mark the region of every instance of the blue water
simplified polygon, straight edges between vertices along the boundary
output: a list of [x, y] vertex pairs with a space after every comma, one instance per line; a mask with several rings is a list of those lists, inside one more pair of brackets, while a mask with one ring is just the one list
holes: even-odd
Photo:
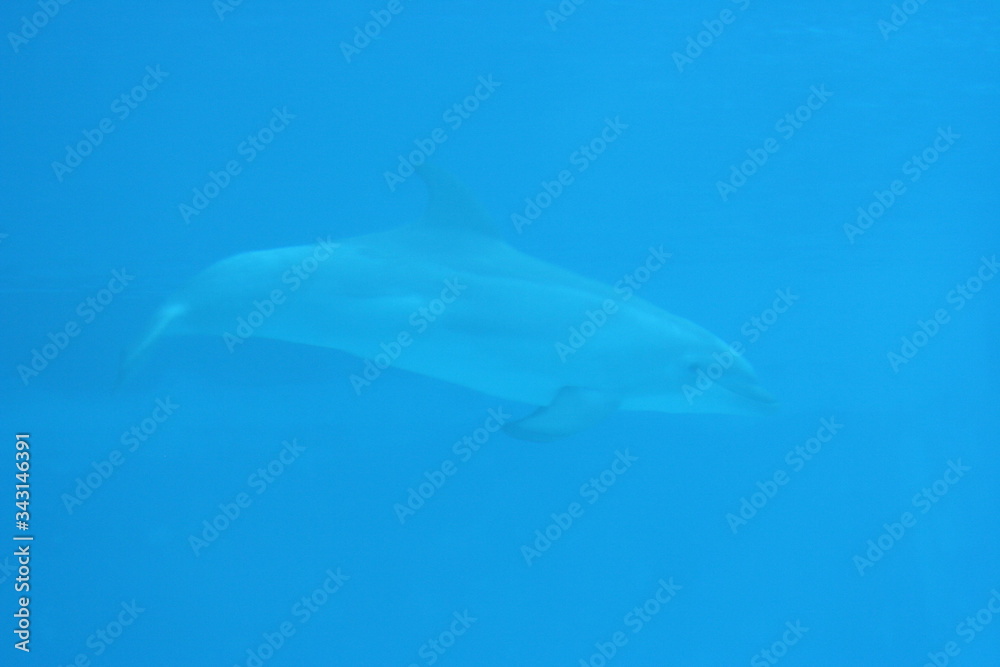
[[[15, 541], [0, 550], [3, 665], [936, 665], [1000, 665], [997, 409], [998, 251], [998, 6], [990, 1], [904, 3], [694, 2], [678, 8], [618, 1], [539, 2], [152, 3], [15, 0], [1, 10], [3, 176], [0, 257], [4, 301], [1, 470], [8, 534], [31, 534], [29, 655], [15, 648]], [[119, 360], [166, 297], [204, 267], [233, 254], [384, 230], [419, 218], [427, 193], [415, 177], [390, 188], [385, 175], [431, 140], [434, 161], [465, 181], [516, 248], [609, 284], [634, 271], [660, 246], [671, 258], [642, 285], [641, 296], [738, 344], [782, 407], [767, 417], [620, 412], [576, 436], [544, 445], [480, 431], [494, 409], [521, 416], [533, 408], [390, 368], [358, 396], [348, 380], [364, 362], [336, 351], [251, 338], [228, 353], [216, 337], [166, 339], [137, 376], [116, 387]], [[14, 528], [15, 434], [30, 433], [30, 530]], [[512, 219], [565, 170], [568, 184], [519, 234]]]

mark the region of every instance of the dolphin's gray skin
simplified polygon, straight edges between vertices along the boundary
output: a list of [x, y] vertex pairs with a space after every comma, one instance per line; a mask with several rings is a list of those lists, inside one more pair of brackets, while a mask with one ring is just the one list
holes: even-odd
[[[338, 349], [383, 364], [394, 354], [393, 366], [455, 383], [502, 399], [542, 406], [528, 417], [504, 426], [509, 435], [542, 442], [564, 437], [592, 425], [616, 409], [681, 413], [694, 412], [740, 413], [764, 411], [774, 406], [773, 398], [759, 386], [750, 365], [713, 334], [634, 295], [626, 299], [621, 292], [519, 252], [497, 237], [488, 218], [464, 187], [442, 171], [425, 167], [420, 171], [431, 192], [425, 219], [409, 226], [332, 243], [249, 252], [220, 261], [197, 276], [161, 308], [147, 334], [125, 362], [132, 366], [159, 336], [171, 334], [205, 334], [219, 336], [232, 349], [250, 335]], [[707, 381], [706, 371], [721, 361], [730, 367], [715, 381]], [[351, 380], [359, 391], [366, 381], [355, 375]]]

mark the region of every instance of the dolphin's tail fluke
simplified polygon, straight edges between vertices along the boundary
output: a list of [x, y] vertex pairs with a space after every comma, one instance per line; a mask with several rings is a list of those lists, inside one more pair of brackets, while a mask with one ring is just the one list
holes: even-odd
[[118, 375], [117, 385], [119, 386], [134, 376], [144, 363], [150, 349], [161, 336], [169, 334], [176, 324], [179, 318], [186, 312], [187, 308], [184, 304], [173, 302], [165, 305], [157, 312], [143, 337], [137, 344], [123, 352]]

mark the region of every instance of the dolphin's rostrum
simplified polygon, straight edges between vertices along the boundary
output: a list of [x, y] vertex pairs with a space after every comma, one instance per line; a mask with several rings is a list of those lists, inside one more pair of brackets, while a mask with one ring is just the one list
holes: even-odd
[[[587, 428], [617, 409], [680, 413], [693, 412], [741, 413], [767, 411], [775, 400], [759, 386], [750, 365], [713, 334], [632, 294], [626, 300], [619, 291], [517, 251], [498, 237], [490, 219], [466, 189], [444, 171], [426, 166], [419, 170], [431, 193], [425, 217], [417, 224], [336, 242], [243, 253], [221, 261], [202, 272], [161, 307], [145, 337], [127, 357], [126, 366], [134, 365], [159, 336], [178, 334], [219, 335], [230, 348], [250, 335], [338, 349], [369, 360], [393, 350], [392, 366], [448, 381], [507, 400], [540, 406], [535, 412], [504, 427], [511, 436], [536, 441], [554, 440]], [[706, 383], [706, 369], [720, 364], [729, 367]]]

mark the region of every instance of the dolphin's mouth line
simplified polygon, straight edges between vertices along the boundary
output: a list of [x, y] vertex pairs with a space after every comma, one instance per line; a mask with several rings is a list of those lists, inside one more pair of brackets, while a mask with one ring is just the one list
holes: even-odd
[[769, 392], [759, 385], [755, 384], [743, 384], [727, 385], [719, 383], [725, 390], [734, 395], [747, 400], [760, 407], [770, 409], [776, 409], [779, 405], [778, 400]]

